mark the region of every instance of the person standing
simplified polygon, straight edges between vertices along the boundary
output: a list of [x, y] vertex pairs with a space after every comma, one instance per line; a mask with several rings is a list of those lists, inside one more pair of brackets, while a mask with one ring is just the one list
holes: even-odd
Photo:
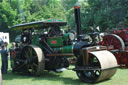
[[8, 52], [6, 48], [8, 48], [4, 45], [2, 45], [2, 48], [0, 52], [1, 54], [2, 66], [1, 68], [2, 74], [6, 74], [8, 69]]
[[11, 47], [9, 48], [10, 56], [11, 68], [15, 67], [14, 66], [14, 59], [12, 59], [16, 57], [16, 52], [15, 48], [16, 50], [16, 46], [15, 42], [13, 42]]
[[5, 50], [7, 50], [8, 43], [6, 42], [4, 42]]
[[10, 54], [11, 57], [15, 57], [13, 55], [16, 48], [16, 44], [13, 42], [11, 47], [9, 48]]

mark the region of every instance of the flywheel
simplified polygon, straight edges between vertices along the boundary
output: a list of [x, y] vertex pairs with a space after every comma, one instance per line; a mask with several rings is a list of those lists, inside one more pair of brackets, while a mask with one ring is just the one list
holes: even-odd
[[112, 45], [113, 47], [113, 49], [118, 49], [125, 50], [125, 43], [124, 42], [118, 35], [114, 34], [109, 34], [111, 35], [105, 35], [103, 38], [102, 46], [103, 45], [108, 47]]

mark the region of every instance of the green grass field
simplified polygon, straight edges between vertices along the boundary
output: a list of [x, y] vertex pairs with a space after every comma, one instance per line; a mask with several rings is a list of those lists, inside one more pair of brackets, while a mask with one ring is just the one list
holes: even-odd
[[127, 69], [118, 69], [117, 72], [111, 79], [107, 80], [94, 84], [90, 84], [81, 82], [78, 78], [75, 72], [71, 70], [67, 70], [61, 73], [50, 72], [44, 71], [44, 75], [43, 73], [40, 77], [27, 76], [21, 75], [12, 74], [11, 72], [11, 68], [9, 68], [9, 70], [8, 74], [3, 75], [3, 85], [128, 85], [128, 74], [127, 76], [128, 72]]
[[75, 72], [71, 70], [67, 70], [61, 73], [50, 72], [44, 71], [44, 73], [39, 77], [28, 76], [20, 75], [12, 74], [11, 71], [10, 64], [10, 60], [9, 63], [8, 74], [3, 75], [3, 85], [128, 85], [128, 69], [118, 69], [116, 73], [111, 79], [107, 80], [94, 84], [90, 84], [81, 82], [78, 78]]

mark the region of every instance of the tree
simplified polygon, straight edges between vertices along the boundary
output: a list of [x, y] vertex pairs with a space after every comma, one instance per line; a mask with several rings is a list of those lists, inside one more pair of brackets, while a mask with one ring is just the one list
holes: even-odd
[[0, 29], [1, 27], [0, 31], [7, 31], [9, 27], [13, 25], [15, 22], [16, 18], [16, 14], [17, 14], [16, 10], [13, 10], [10, 5], [9, 3], [4, 0], [2, 1], [4, 2], [0, 3]]
[[94, 21], [90, 23], [94, 26], [95, 24], [95, 26], [100, 25], [100, 26], [102, 29], [103, 30], [107, 29], [105, 28], [110, 28], [117, 27], [120, 23], [124, 23], [124, 22], [127, 12], [126, 10], [128, 9], [126, 5], [127, 2], [128, 4], [128, 0], [120, 0], [122, 1], [118, 0], [88, 0], [88, 4], [90, 5], [90, 9], [92, 10], [89, 11], [89, 15], [92, 16], [92, 20], [91, 18], [90, 21]]

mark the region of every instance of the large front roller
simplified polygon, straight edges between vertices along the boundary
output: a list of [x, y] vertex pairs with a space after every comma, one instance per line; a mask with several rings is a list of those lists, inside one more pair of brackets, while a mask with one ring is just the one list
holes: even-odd
[[116, 67], [118, 67], [116, 59], [114, 55], [108, 51], [104, 50], [105, 51], [97, 51], [91, 52], [89, 53], [88, 66], [84, 65], [83, 64], [83, 57], [79, 57], [77, 61], [76, 68], [77, 69], [76, 72], [80, 80], [84, 81], [82, 82], [87, 82], [92, 83], [97, 82], [108, 79], [114, 75], [117, 69]]
[[43, 58], [45, 58], [43, 53], [41, 49], [42, 48], [40, 48], [37, 46], [31, 45], [27, 45], [29, 46], [25, 46], [22, 51], [22, 57], [24, 61], [25, 59], [25, 68], [26, 66], [25, 70], [29, 72], [30, 74], [35, 75], [40, 75], [40, 73], [44, 70], [45, 64], [45, 59]]

